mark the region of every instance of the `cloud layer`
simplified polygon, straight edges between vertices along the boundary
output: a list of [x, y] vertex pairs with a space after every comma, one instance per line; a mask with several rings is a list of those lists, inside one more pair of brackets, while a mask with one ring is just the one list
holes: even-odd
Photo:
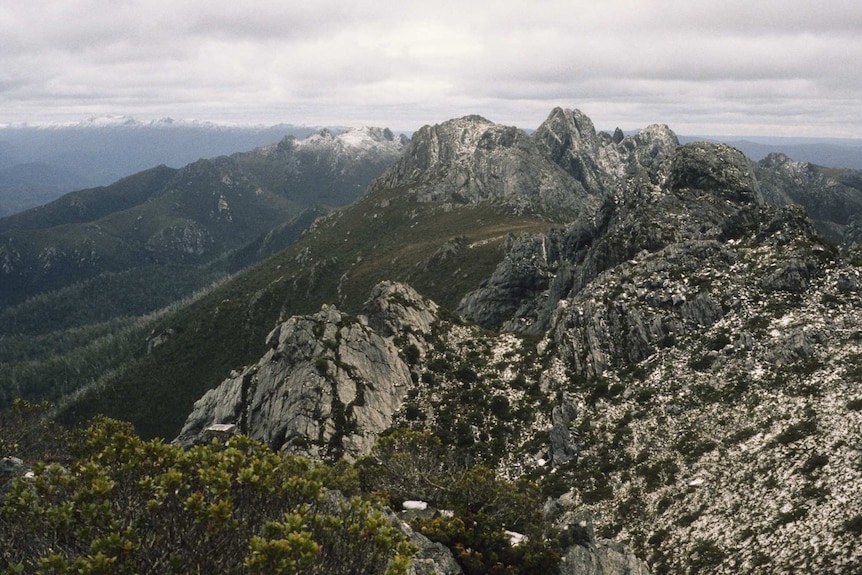
[[121, 3], [104, 0], [36, 0], [30, 3], [10, 2], [0, 8], [0, 122], [69, 121], [102, 114], [130, 114], [144, 120], [166, 116], [235, 122], [386, 125], [403, 131], [469, 113], [528, 128], [536, 127], [555, 105], [581, 108], [601, 128], [637, 128], [657, 121], [684, 134], [860, 136], [862, 122], [862, 3], [851, 1], [700, 0], [510, 1], [331, 1], [258, 0], [248, 3], [201, 0], [130, 0]]

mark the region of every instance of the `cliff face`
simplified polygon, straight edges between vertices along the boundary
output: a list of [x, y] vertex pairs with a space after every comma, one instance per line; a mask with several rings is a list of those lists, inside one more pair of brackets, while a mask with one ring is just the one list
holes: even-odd
[[676, 135], [665, 125], [650, 125], [633, 136], [625, 136], [618, 130], [612, 137], [605, 133], [597, 133], [591, 120], [580, 111], [556, 108], [534, 134], [534, 139], [542, 152], [579, 182], [590, 194], [604, 196], [616, 193], [628, 178], [656, 166], [679, 145]]
[[[523, 236], [515, 240], [506, 258], [481, 289], [465, 296], [458, 311], [484, 325], [538, 334], [546, 330], [560, 299], [581, 291], [601, 273], [629, 261], [641, 252], [655, 252], [666, 248], [676, 256], [686, 241], [726, 241], [727, 229], [745, 227], [758, 218], [762, 201], [757, 183], [743, 155], [725, 145], [691, 144], [669, 151], [667, 160], [647, 168], [642, 168], [612, 195], [608, 196], [591, 218], [580, 218], [543, 236]], [[704, 254], [693, 254], [688, 260], [696, 260]]]
[[376, 288], [367, 305], [368, 317], [350, 317], [329, 306], [310, 316], [294, 317], [276, 327], [267, 338], [268, 351], [257, 364], [238, 372], [199, 400], [181, 432], [180, 442], [193, 443], [213, 423], [237, 423], [241, 432], [279, 449], [286, 449], [318, 459], [345, 457], [351, 460], [367, 453], [379, 435], [391, 425], [412, 384], [408, 368], [392, 337], [407, 331], [415, 335], [428, 332], [437, 306], [425, 300], [405, 285], [381, 284]]
[[[474, 324], [441, 309], [405, 285], [386, 282], [377, 285], [361, 317], [351, 318], [331, 307], [283, 322], [269, 337], [270, 351], [255, 365], [240, 371], [199, 401], [180, 438], [192, 442], [211, 423], [229, 422], [278, 448], [319, 457], [357, 457], [367, 452], [379, 432], [396, 427], [427, 429], [461, 452], [494, 465], [501, 476], [540, 479], [557, 496], [547, 514], [573, 526], [582, 512], [593, 517], [596, 535], [569, 549], [566, 561], [597, 573], [646, 571], [631, 550], [658, 573], [857, 572], [862, 568], [858, 539], [862, 520], [862, 467], [858, 456], [862, 432], [862, 267], [819, 236], [800, 206], [780, 205], [760, 170], [732, 147], [700, 143], [678, 146], [668, 129], [656, 126], [633, 137], [597, 134], [588, 119], [578, 112], [556, 111], [532, 137], [472, 117], [419, 131], [403, 159], [374, 185], [402, 189], [420, 202], [494, 202], [510, 206], [551, 206], [559, 193], [572, 217], [544, 233], [512, 234], [504, 243], [505, 257], [483, 284], [462, 299], [458, 312]], [[548, 177], [531, 178], [519, 172], [497, 179], [492, 170], [528, 159]], [[599, 568], [599, 548], [617, 564]], [[547, 190], [535, 182], [559, 182]]]
[[406, 188], [422, 202], [441, 202], [476, 203], [487, 200], [494, 200], [522, 209], [578, 211], [587, 204], [584, 191], [580, 185], [542, 153], [534, 140], [517, 128], [496, 125], [478, 116], [469, 116], [434, 126], [426, 126], [417, 131], [399, 162], [376, 183], [377, 188]]

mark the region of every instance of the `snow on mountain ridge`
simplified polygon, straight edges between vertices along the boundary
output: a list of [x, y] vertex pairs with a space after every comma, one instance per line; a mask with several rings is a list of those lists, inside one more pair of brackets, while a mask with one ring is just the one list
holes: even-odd
[[370, 152], [375, 150], [400, 151], [406, 144], [408, 140], [406, 136], [393, 134], [388, 128], [367, 127], [349, 128], [335, 135], [330, 129], [324, 129], [301, 140], [296, 141], [296, 146], [321, 147], [337, 147], [341, 149], [354, 150], [362, 152]]

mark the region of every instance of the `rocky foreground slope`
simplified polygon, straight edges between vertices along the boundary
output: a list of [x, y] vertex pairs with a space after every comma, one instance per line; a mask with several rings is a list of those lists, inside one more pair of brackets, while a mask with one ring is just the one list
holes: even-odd
[[[579, 112], [556, 110], [533, 138], [471, 118], [418, 132], [400, 163], [377, 182], [375, 189], [400, 189], [422, 201], [499, 202], [521, 209], [550, 210], [557, 201], [572, 218], [543, 233], [515, 233], [500, 245], [506, 250], [492, 275], [462, 298], [455, 316], [404, 284], [385, 282], [375, 286], [362, 314], [351, 315], [332, 306], [279, 323], [267, 338], [268, 351], [258, 362], [239, 370], [196, 403], [179, 440], [197, 442], [212, 423], [229, 423], [276, 448], [318, 457], [358, 457], [368, 452], [378, 434], [396, 426], [432, 430], [447, 444], [495, 466], [503, 476], [539, 479], [556, 500], [547, 510], [549, 520], [589, 512], [599, 536], [629, 545], [654, 573], [859, 573], [862, 561], [862, 260], [822, 239], [800, 206], [772, 206], [776, 182], [732, 147], [699, 143], [678, 146], [670, 130], [653, 126], [635, 138], [598, 134]], [[448, 257], [457, 258], [467, 247], [455, 245]]]

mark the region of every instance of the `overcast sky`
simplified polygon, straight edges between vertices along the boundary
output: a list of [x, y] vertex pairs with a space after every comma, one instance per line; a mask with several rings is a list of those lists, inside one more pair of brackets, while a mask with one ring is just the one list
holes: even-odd
[[862, 137], [862, 3], [858, 0], [583, 0], [364, 0], [122, 0], [10, 0], [0, 3], [0, 123], [74, 121], [100, 115], [131, 115], [143, 121], [165, 117], [241, 123], [384, 126], [407, 131], [467, 114], [476, 113], [496, 122], [535, 129], [555, 106], [582, 109], [600, 129], [632, 129], [663, 122], [680, 134]]

